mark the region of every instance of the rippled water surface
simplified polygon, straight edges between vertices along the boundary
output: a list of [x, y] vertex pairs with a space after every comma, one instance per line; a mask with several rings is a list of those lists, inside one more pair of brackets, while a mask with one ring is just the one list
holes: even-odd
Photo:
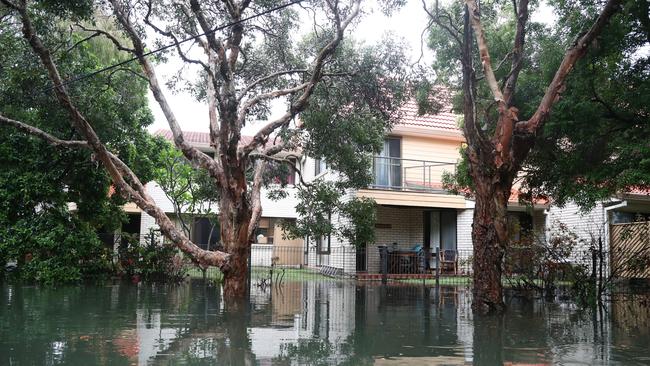
[[121, 285], [49, 289], [0, 284], [0, 365], [205, 365], [536, 365], [555, 364], [578, 365], [607, 364], [634, 365], [650, 364], [650, 312], [642, 300], [615, 302], [599, 313], [580, 311], [569, 303], [549, 303], [513, 298], [505, 315], [475, 318], [471, 314], [469, 291], [458, 287], [385, 286], [342, 282], [287, 282], [272, 288], [255, 288], [248, 303], [235, 310], [224, 305], [219, 288], [196, 281], [178, 286]]

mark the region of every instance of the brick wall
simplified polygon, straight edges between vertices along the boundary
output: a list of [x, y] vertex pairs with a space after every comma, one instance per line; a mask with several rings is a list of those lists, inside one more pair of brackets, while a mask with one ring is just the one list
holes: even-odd
[[377, 227], [375, 230], [375, 244], [368, 246], [366, 255], [368, 272], [379, 272], [380, 265], [378, 245], [387, 245], [392, 247], [392, 243], [397, 243], [397, 249], [409, 249], [418, 244], [423, 244], [423, 208], [418, 208], [387, 206], [377, 206]]
[[463, 210], [457, 210], [457, 249], [461, 252], [466, 252], [473, 251], [473, 245], [471, 235], [472, 226], [473, 218], [473, 209], [467, 209]]

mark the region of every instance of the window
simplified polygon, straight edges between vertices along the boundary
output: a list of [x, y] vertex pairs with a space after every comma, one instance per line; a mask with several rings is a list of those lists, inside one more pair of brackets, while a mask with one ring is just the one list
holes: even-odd
[[614, 224], [625, 223], [629, 223], [645, 221], [650, 221], [650, 214], [646, 213], [634, 212], [612, 211], [612, 222], [610, 222]]
[[509, 212], [507, 215], [508, 232], [511, 241], [516, 242], [527, 238], [528, 234], [533, 230], [532, 216], [527, 213], [523, 212]]
[[[319, 237], [317, 237], [315, 241], [316, 243], [316, 248], [317, 254], [330, 254], [331, 252], [331, 236], [329, 233], [327, 236]], [[332, 223], [331, 222], [331, 214], [332, 213], [328, 214], [328, 222]]]
[[295, 175], [296, 177], [295, 167], [297, 167], [297, 162], [295, 158], [291, 158], [289, 159], [290, 163], [286, 163], [292, 165], [287, 167], [288, 170], [286, 178], [286, 183], [289, 185], [295, 185]]
[[294, 185], [295, 181], [297, 162], [295, 158], [289, 158], [287, 162], [273, 162], [269, 164], [269, 170], [273, 177], [272, 182], [277, 184], [281, 184]]
[[317, 176], [322, 173], [327, 169], [327, 165], [325, 160], [321, 158], [317, 158], [316, 160], [315, 158], [315, 176]]
[[328, 235], [327, 236], [321, 237], [316, 238], [315, 243], [316, 241], [316, 249], [318, 254], [330, 254], [331, 250], [331, 237], [332, 236]]
[[193, 234], [193, 241], [201, 248], [207, 250], [214, 250], [219, 246], [220, 238], [220, 225], [216, 219], [211, 220], [210, 218], [204, 217], [194, 217]]
[[273, 244], [274, 240], [275, 224], [275, 219], [266, 217], [264, 217], [259, 220], [257, 229], [255, 231], [255, 239], [256, 243], [261, 244]]
[[401, 140], [398, 138], [387, 138], [384, 142], [383, 148], [379, 155], [374, 158], [374, 168], [375, 184], [376, 186], [396, 188], [401, 187], [402, 183], [401, 148]]

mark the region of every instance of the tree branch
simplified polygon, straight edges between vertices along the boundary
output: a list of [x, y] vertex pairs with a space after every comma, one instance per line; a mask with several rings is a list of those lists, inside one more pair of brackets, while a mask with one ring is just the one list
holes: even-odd
[[[463, 99], [464, 127], [463, 125], [464, 134], [468, 142], [469, 148], [468, 153], [471, 155], [477, 152], [471, 151], [473, 146], [477, 146], [482, 152], [491, 151], [492, 147], [483, 132], [477, 124], [476, 97], [476, 79], [472, 59], [472, 51], [473, 39], [470, 21], [470, 13], [469, 8], [465, 5], [463, 40], [461, 44], [461, 61], [463, 73], [462, 85], [463, 89]], [[476, 159], [476, 156], [468, 156], [472, 159]]]
[[287, 154], [281, 157], [277, 156], [273, 156], [265, 153], [252, 153], [248, 156], [252, 159], [260, 159], [272, 162], [286, 163], [294, 173], [297, 173], [302, 186], [309, 187], [313, 185], [304, 180], [304, 176], [301, 170], [295, 166], [289, 158], [294, 158], [298, 159], [300, 156], [296, 154]]
[[[219, 151], [220, 139], [219, 140], [220, 129], [217, 111], [219, 99], [219, 95], [216, 88], [216, 80], [214, 80], [215, 74], [212, 72], [207, 75], [207, 92], [209, 123], [210, 141], [211, 146], [214, 148], [215, 152]], [[214, 56], [215, 57], [214, 51], [208, 47], [205, 49], [208, 54], [208, 62], [212, 71], [215, 64]]]
[[201, 167], [207, 170], [210, 176], [217, 180], [223, 179], [222, 170], [218, 162], [185, 141], [182, 130], [160, 86], [153, 66], [149, 60], [144, 56], [144, 44], [125, 13], [116, 0], [110, 0], [118, 21], [122, 26], [133, 44], [134, 48], [133, 54], [137, 57], [149, 82], [150, 89], [163, 112], [167, 120], [173, 135], [175, 145], [182, 151], [185, 156], [194, 166]]
[[263, 181], [263, 175], [267, 165], [267, 161], [258, 161], [255, 166], [251, 195], [252, 213], [250, 222], [248, 228], [248, 237], [252, 236], [259, 219], [262, 213], [261, 196], [261, 189]]
[[512, 52], [512, 60], [511, 69], [505, 83], [504, 92], [504, 99], [507, 106], [511, 106], [512, 98], [514, 94], [519, 73], [522, 67], [524, 43], [525, 43], [525, 30], [528, 19], [528, 0], [520, 0], [519, 5], [519, 9], [517, 9], [516, 0], [513, 0], [514, 12], [517, 22], [514, 46]]
[[[310, 98], [317, 84], [322, 77], [324, 65], [326, 61], [335, 51], [342, 39], [346, 29], [355, 17], [359, 14], [360, 6], [360, 0], [355, 0], [350, 11], [348, 17], [341, 21], [337, 11], [335, 11], [335, 23], [336, 33], [333, 39], [325, 46], [320, 51], [313, 63], [311, 73], [311, 77], [299, 98], [292, 102], [288, 111], [281, 117], [269, 123], [256, 133], [251, 142], [239, 150], [241, 155], [246, 156], [258, 146], [265, 144], [269, 135], [279, 128], [287, 124], [294, 117], [305, 109]], [[328, 5], [333, 6], [329, 1]]]
[[190, 64], [194, 64], [199, 65], [209, 74], [211, 73], [211, 69], [203, 62], [199, 60], [189, 58], [181, 48], [178, 38], [171, 32], [162, 29], [151, 22], [150, 18], [152, 10], [152, 4], [151, 0], [147, 1], [147, 11], [144, 18], [145, 23], [151, 27], [155, 31], [163, 36], [169, 38], [173, 41], [176, 48], [177, 52], [183, 61]]
[[[61, 148], [82, 148], [92, 150], [92, 149], [88, 142], [83, 140], [62, 140], [38, 128], [22, 122], [8, 118], [0, 114], [0, 122], [24, 132], [32, 136], [37, 137], [54, 147]], [[135, 186], [137, 191], [142, 194], [144, 188], [140, 181], [126, 165], [116, 156], [107, 150], [108, 155], [119, 170], [130, 179]]]
[[121, 42], [115, 37], [111, 34], [105, 31], [100, 29], [96, 29], [88, 28], [80, 24], [75, 24], [77, 27], [85, 31], [90, 32], [95, 32], [100, 34], [104, 36], [111, 41], [118, 50], [132, 53], [136, 51], [135, 50], [131, 48], [129, 48], [121, 44]]
[[559, 100], [561, 95], [565, 88], [566, 79], [576, 62], [586, 54], [588, 48], [595, 39], [602, 31], [612, 16], [620, 10], [621, 0], [608, 0], [598, 17], [591, 27], [585, 34], [578, 38], [572, 47], [568, 49], [557, 71], [536, 111], [531, 118], [527, 121], [518, 122], [515, 127], [517, 133], [535, 135], [540, 131], [550, 112], [551, 107]]
[[220, 68], [219, 66], [220, 73], [225, 82], [230, 82], [232, 79], [232, 71], [227, 60], [226, 51], [221, 41], [216, 38], [212, 29], [204, 15], [198, 0], [190, 0], [190, 7], [204, 33], [206, 33], [207, 42], [210, 47], [216, 53]]
[[291, 70], [286, 70], [273, 73], [258, 79], [254, 81], [243, 89], [238, 99], [240, 100], [249, 92], [258, 85], [264, 82], [279, 76], [296, 73], [304, 73], [308, 72], [308, 69], [295, 69]]
[[480, 19], [480, 12], [475, 0], [464, 0], [470, 12], [470, 21], [475, 34], [478, 45], [481, 61], [487, 83], [492, 92], [494, 99], [498, 102], [504, 102], [504, 97], [499, 87], [493, 71], [492, 69], [490, 56], [485, 35]]
[[83, 148], [89, 148], [87, 141], [77, 140], [63, 140], [35, 127], [16, 120], [11, 119], [0, 114], [0, 123], [13, 127], [30, 135], [38, 137], [54, 147]]
[[71, 46], [64, 51], [64, 53], [69, 53], [81, 44], [90, 40], [102, 34], [101, 32], [94, 31], [93, 33], [88, 36], [87, 36], [80, 40], [76, 42]]
[[[51, 57], [51, 53], [44, 45], [36, 33], [26, 9], [18, 9], [23, 27], [23, 36], [40, 59], [54, 85], [54, 90], [57, 98], [62, 107], [70, 114], [70, 122], [84, 138], [99, 160], [107, 171], [116, 187], [125, 198], [133, 201], [144, 211], [155, 218], [162, 232], [180, 249], [187, 253], [197, 261], [207, 265], [216, 265], [222, 268], [228, 268], [229, 255], [222, 252], [210, 252], [202, 250], [176, 229], [173, 223], [160, 208], [155, 205], [153, 200], [142, 187], [139, 181], [128, 167], [112, 155], [102, 143], [89, 123], [76, 107], [69, 96], [60, 76], [58, 70]], [[137, 190], [130, 186], [125, 180], [123, 175], [125, 171], [138, 187]]]
[[238, 125], [243, 125], [246, 117], [246, 115], [250, 108], [261, 102], [265, 100], [271, 99], [286, 95], [292, 94], [306, 88], [310, 83], [305, 83], [289, 88], [285, 89], [277, 90], [271, 92], [260, 94], [252, 98], [245, 103], [240, 109], [237, 122], [238, 122]]
[[451, 17], [447, 14], [448, 19], [450, 24], [448, 26], [441, 21], [440, 12], [438, 1], [436, 1], [435, 6], [435, 10], [436, 14], [431, 13], [427, 8], [425, 0], [422, 0], [422, 6], [424, 10], [432, 21], [440, 27], [447, 31], [448, 34], [452, 36], [458, 45], [462, 45], [462, 41], [460, 37], [457, 29], [452, 25]]

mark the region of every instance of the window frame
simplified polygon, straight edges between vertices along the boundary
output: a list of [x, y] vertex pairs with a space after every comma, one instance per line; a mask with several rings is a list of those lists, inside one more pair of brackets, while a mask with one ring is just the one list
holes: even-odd
[[326, 172], [328, 167], [327, 166], [325, 159], [321, 158], [314, 158], [314, 176], [317, 177]]
[[[331, 254], [331, 234], [326, 235], [328, 236], [323, 236], [315, 238], [316, 249], [316, 253], [319, 254], [324, 254], [328, 255]], [[327, 244], [327, 249], [323, 251], [323, 239], [326, 238]], [[331, 225], [331, 213], [328, 213], [328, 220]]]

